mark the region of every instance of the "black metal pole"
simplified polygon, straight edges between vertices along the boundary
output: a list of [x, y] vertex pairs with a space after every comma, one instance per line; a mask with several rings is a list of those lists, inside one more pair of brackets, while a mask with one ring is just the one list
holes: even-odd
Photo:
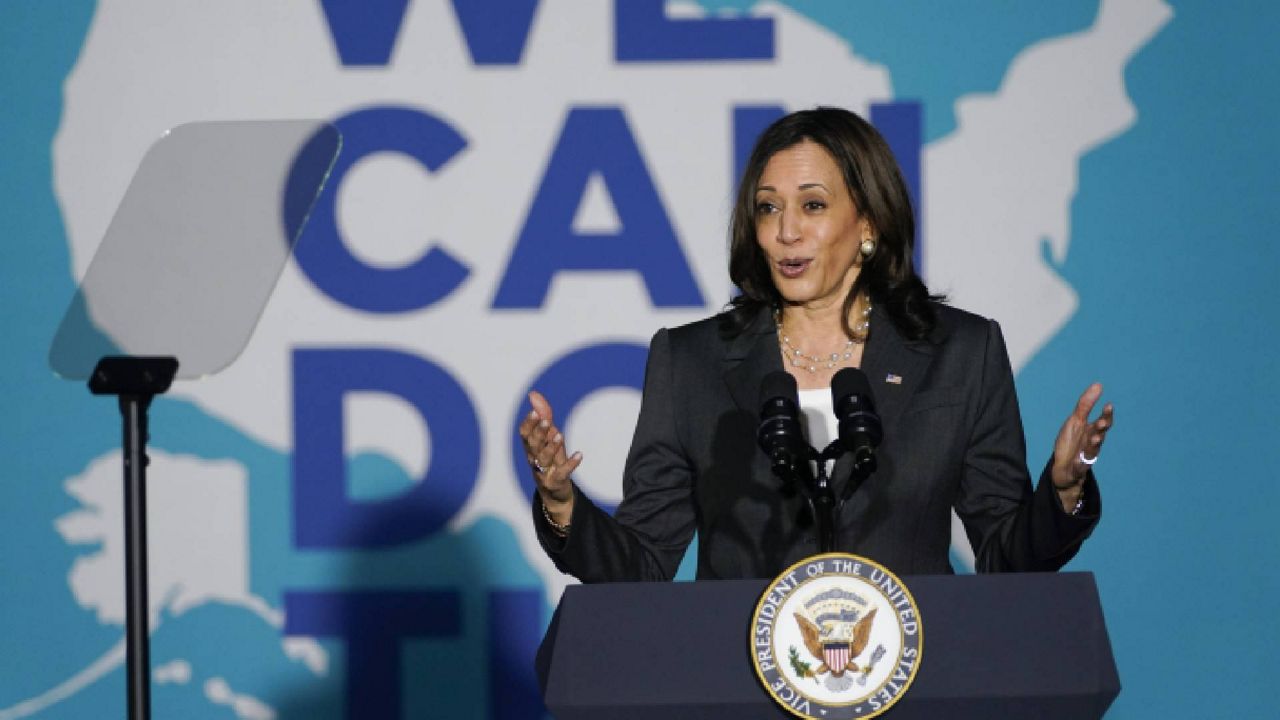
[[822, 456], [816, 461], [817, 473], [813, 503], [813, 509], [815, 516], [819, 553], [829, 553], [836, 551], [835, 520], [835, 500], [830, 484], [830, 480], [825, 470], [825, 460]]
[[116, 395], [122, 417], [126, 600], [126, 655], [128, 720], [150, 720], [150, 678], [148, 576], [146, 524], [146, 468], [149, 462], [145, 449], [149, 439], [147, 412], [153, 397], [168, 390], [178, 370], [178, 360], [171, 356], [106, 356], [99, 360], [88, 382], [89, 390], [96, 395]]
[[145, 482], [146, 476], [147, 409], [151, 401], [151, 395], [120, 395], [119, 402], [123, 423], [125, 556], [126, 568], [126, 658], [129, 720], [150, 720], [150, 694], [149, 625]]
[[[836, 460], [848, 451], [844, 443], [838, 440], [832, 441], [821, 453], [807, 444], [808, 458], [797, 463], [793, 454], [777, 450], [771, 454], [771, 469], [775, 475], [787, 482], [794, 483], [806, 500], [814, 519], [814, 532], [819, 553], [828, 553], [837, 551], [836, 517], [857, 488], [876, 468], [875, 456], [868, 452], [857, 457], [839, 501], [835, 496], [831, 478], [826, 471], [826, 462]], [[816, 467], [816, 478], [807, 465], [811, 460]]]

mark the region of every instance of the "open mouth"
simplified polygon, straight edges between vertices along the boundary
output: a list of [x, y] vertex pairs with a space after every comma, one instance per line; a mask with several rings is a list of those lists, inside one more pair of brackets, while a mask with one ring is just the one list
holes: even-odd
[[776, 262], [776, 265], [783, 277], [792, 278], [798, 277], [805, 272], [812, 262], [812, 258], [787, 258]]

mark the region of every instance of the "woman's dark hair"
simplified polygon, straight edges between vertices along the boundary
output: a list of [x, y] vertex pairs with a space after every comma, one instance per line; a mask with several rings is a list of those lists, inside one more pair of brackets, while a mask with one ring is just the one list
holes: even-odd
[[848, 318], [856, 298], [865, 291], [876, 306], [881, 307], [902, 335], [914, 340], [926, 338], [938, 321], [931, 300], [942, 300], [942, 296], [931, 296], [913, 267], [914, 217], [908, 192], [892, 152], [880, 134], [857, 114], [838, 108], [822, 107], [788, 114], [770, 125], [758, 139], [741, 177], [730, 226], [729, 275], [742, 293], [733, 299], [725, 316], [730, 332], [741, 332], [762, 308], [781, 307], [782, 299], [772, 280], [768, 259], [758, 244], [756, 234], [756, 190], [767, 162], [777, 153], [809, 140], [825, 148], [839, 167], [858, 212], [867, 218], [878, 241], [874, 255], [866, 260], [842, 307], [845, 335], [855, 337]]

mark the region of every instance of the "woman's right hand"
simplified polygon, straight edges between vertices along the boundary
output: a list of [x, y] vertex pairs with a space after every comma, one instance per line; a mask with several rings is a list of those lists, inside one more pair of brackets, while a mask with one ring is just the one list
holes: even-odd
[[576, 452], [571, 456], [566, 455], [563, 433], [554, 425], [552, 408], [546, 399], [535, 390], [528, 394], [533, 410], [520, 424], [519, 431], [530, 466], [537, 484], [537, 490], [541, 501], [553, 520], [560, 525], [568, 525], [571, 519], [574, 496], [570, 477], [582, 461], [582, 453]]

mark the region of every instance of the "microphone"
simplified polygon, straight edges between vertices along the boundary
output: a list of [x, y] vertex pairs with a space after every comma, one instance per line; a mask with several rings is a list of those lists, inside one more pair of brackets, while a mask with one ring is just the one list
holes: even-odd
[[761, 419], [757, 435], [759, 446], [769, 456], [774, 473], [787, 477], [794, 477], [798, 469], [807, 468], [808, 448], [800, 421], [797, 384], [794, 378], [784, 371], [774, 371], [763, 378], [760, 391]]
[[883, 438], [882, 423], [876, 412], [869, 382], [865, 374], [857, 368], [844, 368], [835, 374], [831, 384], [833, 405], [837, 420], [839, 441], [846, 450], [853, 453], [855, 466], [858, 471], [868, 475], [876, 469], [875, 449]]

